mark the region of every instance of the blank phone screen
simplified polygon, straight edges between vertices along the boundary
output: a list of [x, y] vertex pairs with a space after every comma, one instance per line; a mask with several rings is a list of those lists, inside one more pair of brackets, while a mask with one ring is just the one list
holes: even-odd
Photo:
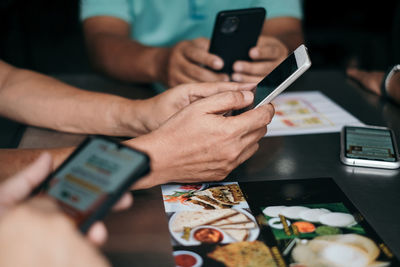
[[296, 54], [292, 53], [279, 65], [268, 75], [257, 85], [255, 95], [254, 106], [256, 106], [265, 98], [270, 94], [282, 83], [287, 79], [298, 69], [295, 55]]
[[392, 139], [392, 135], [390, 131], [382, 129], [377, 129], [353, 127], [346, 127], [345, 143], [346, 147], [346, 157], [350, 158], [394, 162], [398, 160], [394, 149], [394, 145]]

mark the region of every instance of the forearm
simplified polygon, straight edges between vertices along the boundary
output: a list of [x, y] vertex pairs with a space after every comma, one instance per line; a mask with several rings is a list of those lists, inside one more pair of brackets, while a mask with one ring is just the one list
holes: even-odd
[[[135, 101], [112, 95], [92, 92], [75, 88], [52, 78], [29, 71], [17, 69], [7, 65], [7, 75], [0, 77], [3, 82], [0, 85], [0, 115], [26, 124], [74, 133], [101, 134], [119, 136], [135, 136], [147, 132], [142, 122], [144, 121], [141, 117], [143, 113], [141, 110], [145, 101], [139, 100]], [[5, 70], [3, 65], [1, 70]]]
[[91, 53], [91, 59], [97, 69], [117, 79], [130, 82], [148, 82], [163, 81], [165, 74], [165, 68], [169, 52], [169, 48], [153, 47], [145, 46], [129, 38], [107, 33], [97, 33], [90, 38], [89, 45]]
[[70, 148], [65, 148], [49, 149], [45, 150], [41, 149], [0, 149], [0, 182], [15, 174], [23, 169], [27, 166], [35, 161], [43, 152], [47, 152], [51, 154], [53, 159], [53, 169], [57, 168], [72, 152], [74, 149], [74, 147], [68, 147]]

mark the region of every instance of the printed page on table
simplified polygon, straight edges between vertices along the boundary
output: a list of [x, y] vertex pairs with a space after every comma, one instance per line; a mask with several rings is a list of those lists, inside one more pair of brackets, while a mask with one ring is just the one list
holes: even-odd
[[280, 95], [272, 102], [275, 108], [275, 115], [272, 121], [268, 126], [268, 131], [266, 136], [277, 136], [290, 135], [311, 134], [320, 133], [339, 132], [344, 125], [365, 125], [352, 115], [323, 94], [318, 91], [308, 91], [306, 92], [294, 92], [284, 93]]
[[342, 192], [332, 179], [327, 178], [312, 179], [237, 183], [233, 182], [198, 184], [184, 184], [162, 185], [162, 191], [176, 266], [227, 266], [378, 266], [398, 266], [399, 262], [391, 251]]

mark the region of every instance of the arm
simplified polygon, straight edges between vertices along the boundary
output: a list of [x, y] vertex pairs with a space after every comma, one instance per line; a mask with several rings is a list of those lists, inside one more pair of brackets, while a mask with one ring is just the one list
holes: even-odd
[[0, 115], [20, 122], [36, 126], [74, 133], [99, 134], [118, 136], [135, 136], [147, 132], [144, 116], [147, 116], [143, 112], [146, 101], [140, 100], [135, 101], [112, 95], [81, 90], [63, 83], [52, 78], [33, 72], [12, 67], [4, 62], [0, 61]]
[[83, 24], [86, 41], [90, 56], [95, 68], [113, 77], [124, 81], [135, 82], [161, 82], [170, 87], [184, 83], [228, 81], [229, 79], [226, 75], [213, 72], [200, 66], [203, 65], [216, 70], [222, 68], [223, 64], [222, 60], [218, 57], [208, 53], [209, 41], [201, 38], [190, 41], [182, 41], [170, 48], [145, 46], [130, 38], [130, 25], [126, 22], [115, 17], [97, 16], [85, 20]]

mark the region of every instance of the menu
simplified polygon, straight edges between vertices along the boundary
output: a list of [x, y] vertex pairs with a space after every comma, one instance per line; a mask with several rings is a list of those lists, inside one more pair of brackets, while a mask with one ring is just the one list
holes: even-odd
[[268, 127], [268, 131], [266, 136], [279, 136], [290, 135], [311, 134], [322, 133], [339, 132], [344, 125], [364, 125], [363, 123], [329, 98], [319, 91], [308, 91], [304, 92], [291, 92], [283, 93], [274, 100], [272, 101], [275, 108], [275, 115]]
[[232, 182], [197, 184], [178, 184], [162, 185], [162, 191], [165, 209], [168, 219], [168, 223], [176, 266], [186, 267], [215, 266], [237, 267], [242, 266], [269, 266], [274, 267], [289, 266], [293, 267], [336, 266], [400, 266], [400, 262], [331, 178], [316, 178], [297, 180], [281, 180], [258, 182]]

